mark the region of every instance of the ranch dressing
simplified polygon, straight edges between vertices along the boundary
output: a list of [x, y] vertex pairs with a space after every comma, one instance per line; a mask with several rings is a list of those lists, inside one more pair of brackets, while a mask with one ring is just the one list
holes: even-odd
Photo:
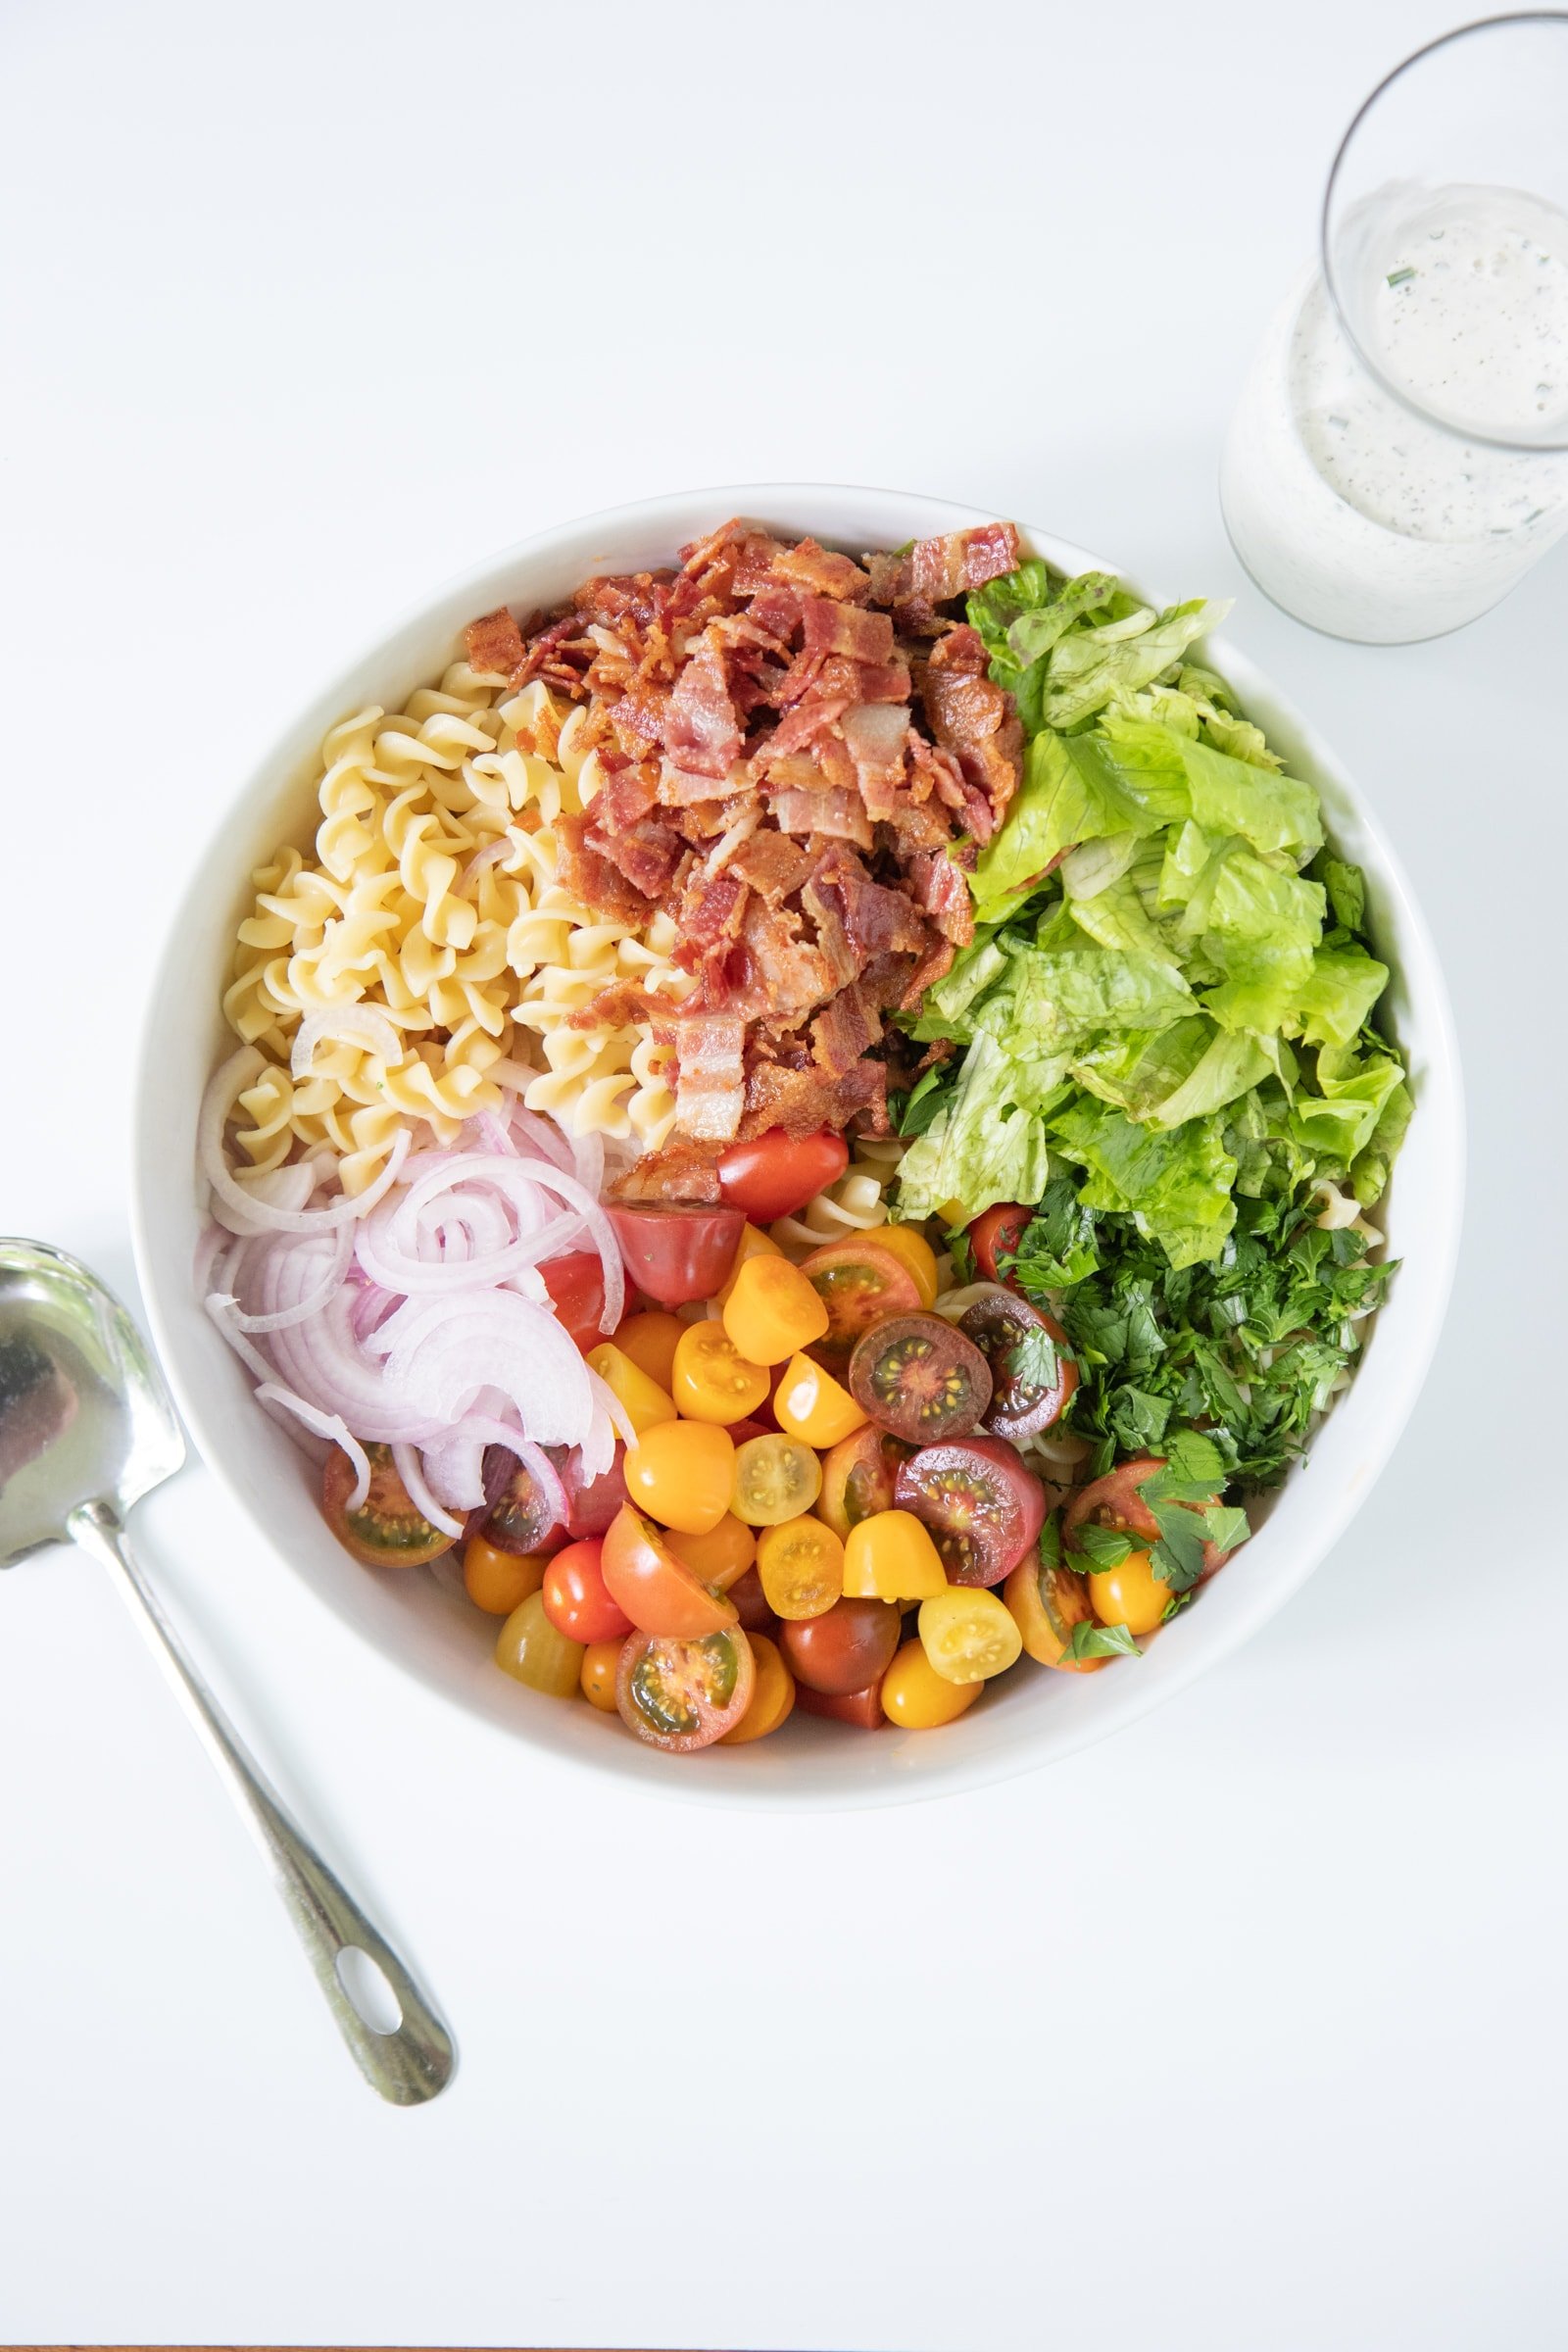
[[1233, 541], [1254, 578], [1289, 611], [1330, 632], [1375, 643], [1439, 635], [1490, 608], [1568, 524], [1568, 452], [1550, 445], [1568, 441], [1568, 216], [1524, 193], [1483, 186], [1430, 190], [1389, 188], [1363, 206], [1342, 246], [1342, 299], [1372, 368], [1355, 351], [1318, 270], [1309, 270], [1272, 325], [1245, 390], [1222, 462], [1221, 498]]

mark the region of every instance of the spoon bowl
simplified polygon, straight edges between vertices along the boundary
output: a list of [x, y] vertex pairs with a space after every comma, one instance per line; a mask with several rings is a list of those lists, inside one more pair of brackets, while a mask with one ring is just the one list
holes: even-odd
[[225, 1720], [151, 1589], [123, 1535], [123, 1514], [183, 1463], [185, 1443], [160, 1367], [128, 1313], [89, 1269], [58, 1249], [31, 1241], [0, 1239], [0, 1569], [55, 1542], [74, 1541], [108, 1567], [267, 1861], [343, 2037], [369, 2084], [392, 2103], [413, 2106], [436, 2095], [452, 2075], [456, 2056], [447, 2029], [405, 1966], [299, 1830]]

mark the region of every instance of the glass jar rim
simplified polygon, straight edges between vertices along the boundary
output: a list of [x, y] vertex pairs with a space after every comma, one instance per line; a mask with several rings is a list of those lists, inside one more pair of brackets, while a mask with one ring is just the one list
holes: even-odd
[[1470, 22], [1433, 39], [1409, 54], [1378, 82], [1356, 110], [1340, 142], [1327, 179], [1320, 218], [1319, 240], [1322, 272], [1336, 318], [1360, 364], [1383, 390], [1412, 416], [1456, 441], [1496, 449], [1513, 455], [1551, 454], [1568, 450], [1568, 421], [1560, 438], [1521, 440], [1458, 425], [1424, 405], [1389, 375], [1358, 335], [1336, 274], [1330, 236], [1331, 218], [1341, 172], [1359, 127], [1386, 92], [1408, 72], [1439, 51], [1476, 35], [1513, 25], [1559, 25], [1568, 35], [1568, 10], [1519, 10]]

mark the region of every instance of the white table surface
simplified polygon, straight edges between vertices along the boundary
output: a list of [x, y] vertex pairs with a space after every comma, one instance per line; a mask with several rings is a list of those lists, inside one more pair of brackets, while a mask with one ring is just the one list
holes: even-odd
[[461, 2037], [455, 2086], [415, 2114], [378, 2105], [347, 2063], [252, 1853], [102, 1575], [77, 1556], [44, 1555], [0, 1584], [0, 2339], [119, 2341], [1358, 2352], [1563, 2342], [1564, 1813], [1562, 702], [1568, 562], [1559, 550], [1498, 613], [1445, 644], [1370, 652], [1312, 637], [1251, 591], [1223, 539], [1213, 482], [1226, 411], [1267, 311], [1307, 248], [1332, 145], [1365, 88], [1448, 17], [1418, 0], [1014, 6], [382, 6], [18, 5], [0, 26], [0, 148], [10, 357], [4, 387], [3, 1228], [55, 1239], [130, 1288], [125, 1188], [132, 1035], [175, 881], [235, 778], [322, 675], [449, 569], [569, 514], [693, 482], [828, 478], [919, 486], [1040, 522], [1181, 592], [1238, 593], [1232, 631], [1322, 727], [1390, 822], [1446, 956], [1467, 1061], [1473, 1157], [1465, 1252], [1447, 1333], [1411, 1429], [1359, 1520], [1300, 1598], [1243, 1654], [1135, 1731], [1042, 1777], [905, 1811], [760, 1820], [638, 1796], [505, 1745], [402, 1680], [271, 1564], [198, 1466], [145, 1511], [166, 1590], [281, 1784], [429, 1979]]

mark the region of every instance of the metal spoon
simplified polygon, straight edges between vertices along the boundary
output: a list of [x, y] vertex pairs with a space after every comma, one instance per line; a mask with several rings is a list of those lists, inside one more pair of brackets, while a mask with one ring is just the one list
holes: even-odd
[[[0, 1240], [0, 1569], [51, 1542], [73, 1540], [107, 1565], [267, 1860], [342, 2035], [370, 2085], [396, 2105], [415, 2105], [436, 2096], [455, 2071], [455, 2048], [445, 2026], [405, 1966], [305, 1838], [224, 1720], [149, 1587], [124, 1539], [122, 1513], [181, 1465], [186, 1447], [162, 1372], [130, 1317], [94, 1274], [63, 1251], [31, 1241]], [[354, 2005], [349, 1989], [359, 1963], [342, 1961], [353, 1952], [368, 1956], [395, 1996], [402, 2017], [393, 2031], [380, 2031]]]

